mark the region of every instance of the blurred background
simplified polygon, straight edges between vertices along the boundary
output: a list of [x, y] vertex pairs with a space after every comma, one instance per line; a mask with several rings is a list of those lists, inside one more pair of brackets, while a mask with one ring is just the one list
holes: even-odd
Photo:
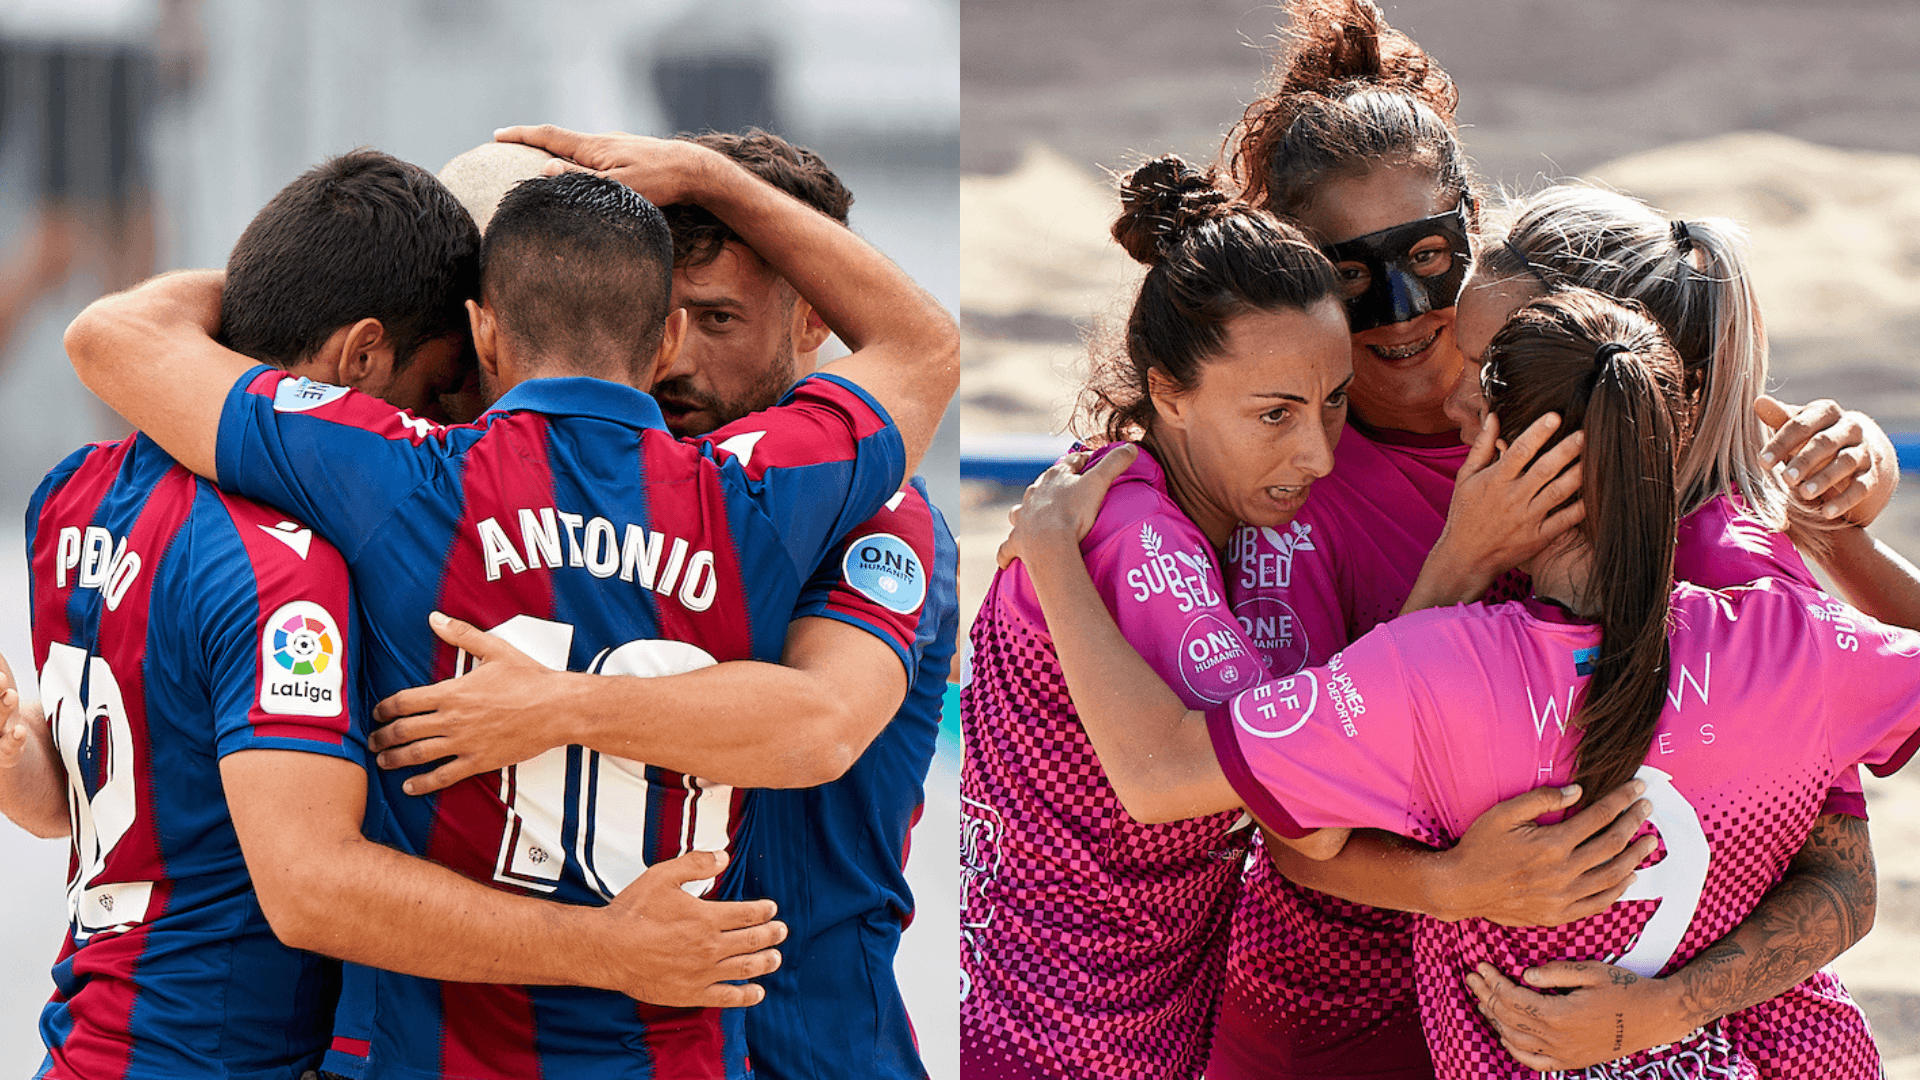
[[[1920, 9], [1909, 0], [1697, 0], [1681, 5], [1658, 0], [1379, 0], [1390, 22], [1422, 44], [1458, 84], [1463, 145], [1490, 184], [1518, 194], [1567, 176], [1593, 177], [1679, 216], [1731, 215], [1753, 230], [1753, 264], [1771, 341], [1776, 394], [1796, 402], [1829, 395], [1872, 414], [1892, 433], [1920, 433], [1920, 368], [1912, 360], [1920, 319]], [[1109, 175], [1163, 152], [1209, 162], [1268, 71], [1280, 9], [1239, 0], [1047, 0], [966, 0], [962, 45], [962, 233], [963, 620], [976, 610], [1019, 489], [1006, 466], [1057, 452], [1084, 369], [1081, 335], [1095, 318], [1123, 319], [1140, 270], [1106, 237], [1118, 203]], [[1836, 964], [1872, 1019], [1892, 1077], [1920, 1080], [1920, 792], [1920, 769], [1868, 787], [1881, 887], [1876, 929]], [[1908, 474], [1906, 487], [1873, 530], [1907, 555], [1920, 560], [1920, 479]]]
[[[0, 0], [0, 510], [0, 649], [24, 675], [30, 663], [20, 514], [43, 473], [79, 444], [124, 432], [74, 379], [59, 346], [62, 329], [87, 301], [165, 268], [220, 266], [246, 222], [276, 190], [323, 157], [368, 144], [434, 170], [507, 124], [551, 122], [581, 130], [656, 133], [761, 125], [820, 152], [856, 195], [851, 225], [954, 311], [958, 309], [958, 0], [195, 0]], [[920, 905], [899, 961], [922, 1048], [935, 1078], [955, 1075], [957, 740], [949, 734], [936, 761], [909, 871]], [[35, 1025], [66, 918], [61, 898], [67, 847], [0, 827], [0, 862], [10, 869], [0, 904], [0, 1073], [30, 1076], [42, 1057]], [[956, 513], [958, 428], [952, 415], [923, 468], [937, 504]]]

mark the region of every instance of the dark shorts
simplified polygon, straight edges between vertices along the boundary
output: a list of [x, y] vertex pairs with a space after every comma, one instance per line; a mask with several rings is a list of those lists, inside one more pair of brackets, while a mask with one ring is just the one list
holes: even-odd
[[42, 199], [74, 199], [120, 203], [149, 188], [150, 174], [147, 146], [148, 117], [155, 84], [151, 54], [139, 47], [14, 40], [0, 43], [0, 125], [13, 153], [31, 153], [36, 195]]

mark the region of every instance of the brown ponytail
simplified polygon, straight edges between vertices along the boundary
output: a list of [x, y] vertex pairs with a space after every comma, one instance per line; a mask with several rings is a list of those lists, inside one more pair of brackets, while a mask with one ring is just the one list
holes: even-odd
[[1563, 417], [1554, 439], [1585, 430], [1583, 499], [1588, 511], [1577, 532], [1591, 550], [1591, 570], [1582, 608], [1597, 612], [1602, 637], [1592, 676], [1574, 721], [1582, 730], [1575, 777], [1589, 801], [1631, 778], [1645, 760], [1669, 683], [1668, 619], [1675, 531], [1679, 520], [1675, 462], [1686, 440], [1687, 410], [1684, 367], [1656, 323], [1635, 304], [1627, 306], [1587, 289], [1569, 289], [1526, 305], [1492, 338], [1483, 372], [1489, 406], [1505, 431], [1521, 431], [1547, 411]]

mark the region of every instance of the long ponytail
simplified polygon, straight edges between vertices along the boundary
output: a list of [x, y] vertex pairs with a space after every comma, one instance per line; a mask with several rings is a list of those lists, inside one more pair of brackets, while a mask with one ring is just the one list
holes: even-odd
[[1629, 779], [1644, 761], [1661, 711], [1669, 679], [1668, 627], [1675, 531], [1680, 517], [1675, 455], [1686, 440], [1685, 373], [1677, 353], [1639, 305], [1625, 306], [1591, 290], [1573, 289], [1551, 294], [1520, 309], [1489, 343], [1483, 373], [1489, 406], [1505, 430], [1521, 431], [1547, 411], [1562, 415], [1556, 439], [1585, 430], [1583, 501], [1588, 511], [1577, 532], [1591, 551], [1591, 567], [1581, 609], [1596, 613], [1602, 638], [1586, 693], [1573, 721], [1583, 730], [1574, 779], [1592, 799]]

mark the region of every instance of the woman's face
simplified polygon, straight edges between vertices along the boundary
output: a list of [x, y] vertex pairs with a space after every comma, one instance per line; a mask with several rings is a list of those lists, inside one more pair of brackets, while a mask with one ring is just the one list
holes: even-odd
[[1540, 295], [1538, 286], [1525, 279], [1487, 280], [1476, 271], [1469, 275], [1463, 287], [1457, 309], [1455, 335], [1462, 364], [1456, 383], [1444, 404], [1446, 416], [1460, 427], [1462, 441], [1471, 444], [1478, 439], [1487, 415], [1487, 408], [1482, 389], [1481, 374], [1487, 348], [1492, 338], [1519, 308]]
[[[1396, 323], [1351, 334], [1353, 372], [1352, 403], [1361, 420], [1376, 426], [1418, 431], [1448, 430], [1442, 407], [1459, 374], [1460, 358], [1453, 341], [1454, 306], [1448, 306]], [[1337, 178], [1324, 184], [1298, 219], [1324, 245], [1339, 244], [1386, 229], [1451, 211], [1458, 203], [1458, 195], [1442, 190], [1431, 172], [1415, 167], [1382, 167], [1361, 175]], [[1439, 276], [1451, 270], [1454, 256], [1447, 238], [1437, 235], [1416, 241], [1410, 255], [1417, 274]], [[1364, 264], [1342, 262], [1335, 267], [1352, 295], [1365, 291], [1370, 283]]]
[[1205, 532], [1223, 539], [1237, 521], [1274, 527], [1290, 522], [1305, 500], [1310, 483], [1332, 469], [1332, 450], [1345, 419], [1348, 385], [1353, 376], [1345, 315], [1338, 301], [1328, 299], [1304, 311], [1251, 312], [1229, 323], [1224, 350], [1201, 368], [1197, 384], [1182, 394], [1156, 389], [1156, 447], [1168, 469], [1177, 499]]

